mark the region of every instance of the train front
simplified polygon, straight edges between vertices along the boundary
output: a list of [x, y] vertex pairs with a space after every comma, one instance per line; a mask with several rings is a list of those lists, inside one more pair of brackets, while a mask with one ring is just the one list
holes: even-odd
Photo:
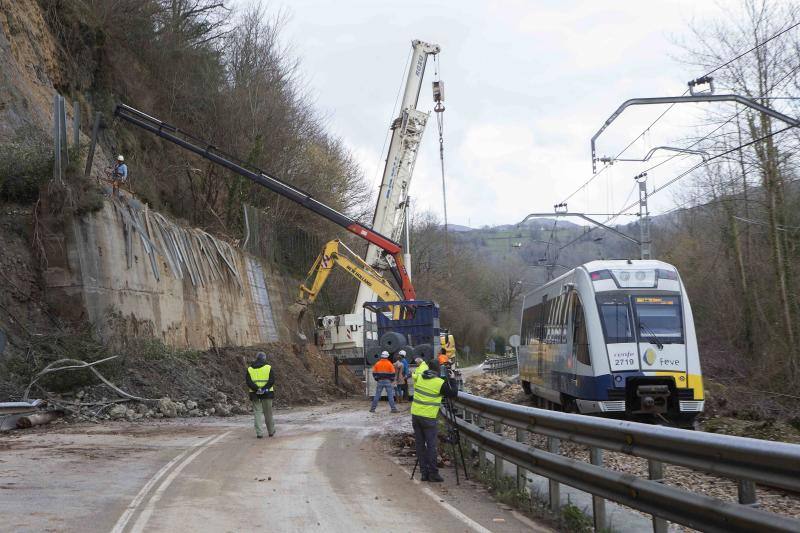
[[[662, 418], [683, 425], [691, 425], [696, 415], [704, 409], [704, 392], [692, 312], [686, 292], [675, 267], [659, 261], [603, 261], [585, 265], [594, 291], [607, 358], [610, 381], [607, 400], [599, 403], [600, 410], [607, 413], [622, 412], [635, 418]], [[602, 365], [597, 365], [594, 371], [601, 371]]]

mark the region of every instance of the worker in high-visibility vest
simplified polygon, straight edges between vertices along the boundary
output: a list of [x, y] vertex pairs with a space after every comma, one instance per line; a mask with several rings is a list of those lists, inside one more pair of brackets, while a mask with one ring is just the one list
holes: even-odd
[[422, 357], [416, 357], [415, 360], [418, 366], [417, 367], [412, 374], [413, 380], [415, 381], [419, 379], [419, 378], [425, 370], [428, 370], [428, 365]]
[[414, 382], [414, 393], [411, 411], [413, 428], [415, 436], [415, 446], [420, 468], [422, 481], [437, 482], [442, 482], [443, 478], [438, 474], [437, 459], [437, 442], [438, 424], [437, 420], [444, 397], [449, 398], [455, 398], [458, 393], [457, 383], [453, 379], [440, 377], [440, 366], [437, 360], [432, 360], [428, 365], [428, 369], [422, 372], [418, 380]]
[[267, 364], [267, 355], [263, 352], [258, 352], [255, 361], [247, 368], [246, 383], [248, 387], [253, 408], [254, 424], [257, 438], [263, 438], [262, 417], [266, 423], [268, 435], [272, 437], [275, 433], [275, 427], [273, 416], [272, 404], [274, 396], [274, 387], [275, 375], [270, 364]]
[[379, 360], [373, 365], [372, 370], [373, 377], [376, 383], [376, 388], [371, 405], [370, 412], [374, 413], [383, 391], [385, 389], [389, 405], [392, 413], [398, 413], [394, 399], [394, 384], [396, 375], [396, 371], [394, 366], [390, 359], [390, 355], [388, 351], [382, 351]]

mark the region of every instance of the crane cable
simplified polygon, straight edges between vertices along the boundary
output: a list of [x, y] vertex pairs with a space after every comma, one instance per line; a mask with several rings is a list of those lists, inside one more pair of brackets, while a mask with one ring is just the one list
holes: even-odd
[[[447, 208], [446, 183], [445, 174], [444, 147], [444, 114], [445, 108], [443, 104], [444, 97], [442, 88], [439, 77], [439, 67], [438, 54], [433, 56], [434, 64], [434, 98], [436, 103], [434, 109], [436, 115], [439, 138], [439, 150], [441, 174], [443, 201], [444, 231], [445, 252], [446, 256], [448, 276], [451, 275], [449, 235]], [[437, 84], [440, 91], [437, 96], [436, 90]]]

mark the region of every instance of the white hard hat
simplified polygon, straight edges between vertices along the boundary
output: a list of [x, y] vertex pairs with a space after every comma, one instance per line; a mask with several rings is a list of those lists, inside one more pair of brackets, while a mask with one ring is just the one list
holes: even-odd
[[401, 356], [405, 357], [407, 355], [405, 350], [401, 350], [397, 353]]
[[382, 359], [383, 358], [388, 358], [390, 354], [389, 355], [388, 351], [382, 351], [380, 355]]
[[118, 155], [117, 160], [121, 162], [125, 161], [124, 160], [124, 157], [122, 155]]

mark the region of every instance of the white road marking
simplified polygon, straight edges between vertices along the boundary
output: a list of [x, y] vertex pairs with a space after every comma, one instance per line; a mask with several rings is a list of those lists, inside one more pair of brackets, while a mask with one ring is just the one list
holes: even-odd
[[[442, 500], [441, 496], [429, 488], [424, 486], [421, 487], [421, 491], [432, 499], [454, 517], [477, 533], [492, 533], [492, 531], [486, 528], [477, 522], [473, 520], [450, 504]], [[401, 469], [410, 476], [411, 472], [406, 468], [401, 466]], [[422, 482], [414, 478], [413, 482], [418, 485], [422, 485]]]
[[120, 517], [112, 529], [110, 533], [122, 533], [133, 515], [139, 506], [156, 483], [177, 463], [184, 459], [194, 448], [204, 446], [216, 437], [212, 436], [195, 443], [171, 460], [152, 476], [137, 494]]
[[143, 511], [139, 515], [136, 520], [131, 529], [131, 533], [140, 533], [144, 531], [147, 524], [155, 509], [156, 505], [173, 481], [181, 472], [188, 465], [208, 447], [221, 440], [232, 432], [228, 431], [199, 446], [197, 450], [186, 458], [174, 468], [152, 495]]

